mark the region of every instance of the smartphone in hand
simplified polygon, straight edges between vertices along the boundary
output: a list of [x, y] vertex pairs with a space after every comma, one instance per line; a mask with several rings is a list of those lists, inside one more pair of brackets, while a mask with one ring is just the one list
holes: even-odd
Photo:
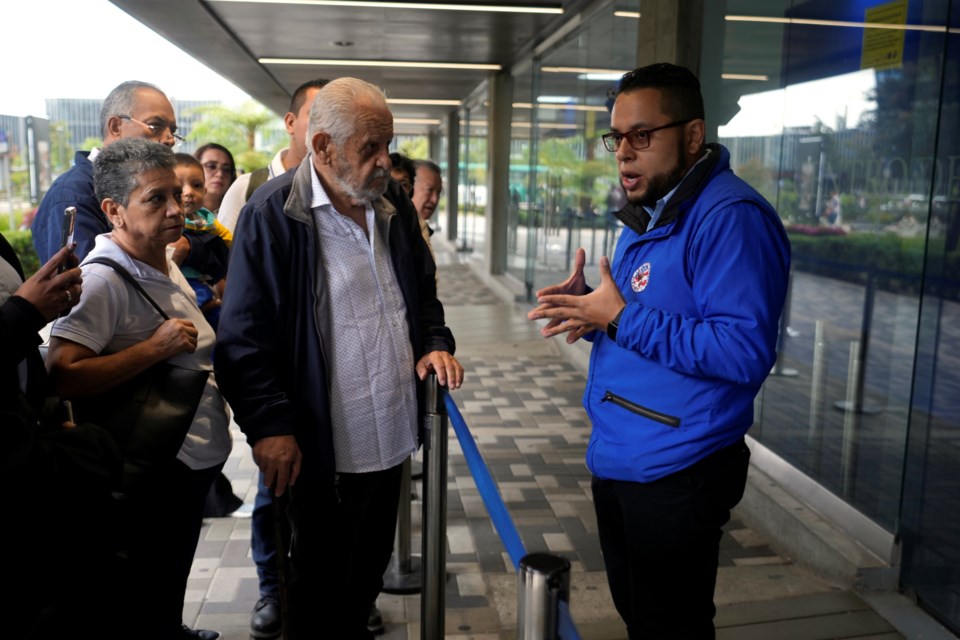
[[[63, 223], [61, 231], [61, 241], [60, 245], [61, 249], [73, 243], [76, 220], [76, 207], [70, 206], [65, 209]], [[58, 266], [58, 273], [62, 273], [68, 269], [67, 264], [64, 262]]]

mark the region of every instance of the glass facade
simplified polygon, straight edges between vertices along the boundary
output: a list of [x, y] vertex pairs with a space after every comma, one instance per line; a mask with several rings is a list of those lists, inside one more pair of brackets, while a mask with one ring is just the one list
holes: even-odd
[[722, 33], [723, 58], [719, 88], [708, 100], [719, 123], [719, 141], [730, 149], [733, 169], [774, 203], [790, 235], [793, 253], [791, 290], [782, 325], [780, 359], [763, 390], [753, 436], [778, 455], [903, 541], [902, 585], [955, 628], [960, 627], [957, 564], [960, 516], [954, 506], [958, 492], [948, 468], [960, 461], [955, 446], [960, 400], [950, 361], [957, 352], [958, 253], [956, 236], [960, 179], [960, 137], [958, 133], [958, 69], [957, 0], [759, 2], [755, 0], [729, 0], [724, 15], [704, 28]]
[[[760, 393], [752, 436], [780, 458], [876, 524], [901, 545], [901, 586], [955, 631], [960, 630], [960, 475], [951, 472], [960, 462], [960, 382], [960, 47], [960, 0], [728, 0], [723, 3], [705, 2], [700, 73], [707, 109], [708, 136], [729, 148], [734, 171], [773, 203], [787, 228], [793, 252], [790, 292], [782, 320], [778, 362]], [[587, 251], [587, 280], [595, 283], [598, 257], [612, 254], [620, 226], [610, 214], [622, 205], [614, 157], [603, 149], [598, 137], [609, 129], [609, 96], [622, 72], [636, 67], [638, 16], [644, 2], [610, 2], [583, 19], [578, 26], [513, 69], [506, 250], [506, 274], [523, 284], [529, 300], [538, 288], [566, 278], [577, 246]], [[458, 245], [477, 251], [484, 242], [487, 105], [481, 97], [461, 109]]]
[[539, 288], [566, 278], [577, 247], [585, 248], [588, 273], [595, 276], [600, 255], [611, 255], [620, 224], [610, 214], [620, 201], [615, 158], [603, 148], [599, 136], [609, 130], [610, 93], [623, 73], [635, 67], [638, 2], [610, 2], [580, 28], [526, 64], [513, 70], [513, 97], [509, 187], [510, 193], [507, 272], [524, 284], [528, 298]]

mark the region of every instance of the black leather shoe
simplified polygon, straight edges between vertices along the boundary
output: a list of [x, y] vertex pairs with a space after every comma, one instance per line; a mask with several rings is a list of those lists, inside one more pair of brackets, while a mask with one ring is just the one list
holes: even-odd
[[271, 639], [279, 636], [282, 630], [282, 624], [280, 607], [277, 598], [273, 596], [263, 596], [256, 604], [251, 613], [250, 625], [252, 637], [260, 639]]
[[376, 605], [372, 605], [369, 614], [367, 626], [369, 632], [375, 635], [379, 635], [384, 633], [384, 627], [382, 617], [380, 612]]
[[183, 624], [177, 636], [177, 640], [217, 640], [222, 637], [219, 632], [211, 630], [197, 629], [192, 629]]

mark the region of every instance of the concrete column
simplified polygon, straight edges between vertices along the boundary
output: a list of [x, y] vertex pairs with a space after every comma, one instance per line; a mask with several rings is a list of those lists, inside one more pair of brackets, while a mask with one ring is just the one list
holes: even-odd
[[701, 56], [701, 40], [703, 20], [704, 0], [686, 0], [680, 3], [673, 0], [644, 0], [641, 4], [641, 16], [637, 44], [637, 66], [644, 66], [657, 62], [667, 62], [683, 66], [698, 74]]
[[505, 274], [507, 262], [507, 237], [510, 204], [509, 175], [512, 105], [512, 77], [508, 72], [490, 75], [488, 86], [488, 96], [489, 102], [487, 144], [488, 155], [487, 160], [487, 205], [485, 219], [486, 226], [485, 261], [489, 274]]
[[457, 235], [459, 168], [459, 111], [454, 110], [448, 114], [446, 122], [448, 143], [447, 148], [447, 182], [444, 186], [446, 194], [447, 213], [446, 236], [451, 243], [455, 243]]

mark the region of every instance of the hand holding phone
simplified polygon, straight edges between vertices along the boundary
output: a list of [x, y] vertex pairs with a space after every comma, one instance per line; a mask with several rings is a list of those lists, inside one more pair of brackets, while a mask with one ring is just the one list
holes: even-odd
[[[61, 230], [61, 238], [60, 249], [73, 244], [76, 220], [76, 207], [70, 206], [64, 210], [64, 218]], [[62, 273], [69, 268], [65, 261], [58, 266], [58, 273]]]

